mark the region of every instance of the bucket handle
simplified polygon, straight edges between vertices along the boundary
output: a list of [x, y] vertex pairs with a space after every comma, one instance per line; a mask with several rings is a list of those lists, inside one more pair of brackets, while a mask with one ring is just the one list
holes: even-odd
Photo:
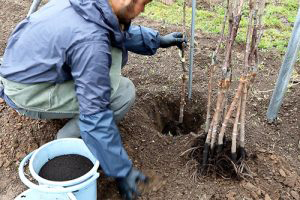
[[73, 196], [68, 193], [73, 193], [71, 192], [79, 190], [83, 188], [84, 188], [94, 181], [99, 177], [99, 173], [95, 173], [90, 179], [77, 185], [64, 188], [60, 186], [61, 187], [51, 187], [47, 185], [38, 185], [34, 183], [33, 183], [25, 176], [24, 172], [24, 168], [27, 163], [32, 156], [34, 152], [35, 151], [33, 151], [24, 158], [21, 162], [19, 168], [19, 176], [22, 182], [27, 186], [32, 189], [34, 189], [42, 192], [53, 193], [67, 193], [71, 200], [73, 200]]

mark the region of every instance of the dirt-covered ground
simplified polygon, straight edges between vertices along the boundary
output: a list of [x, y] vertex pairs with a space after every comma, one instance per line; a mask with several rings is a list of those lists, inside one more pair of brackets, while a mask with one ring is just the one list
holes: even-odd
[[[180, 78], [181, 70], [177, 50], [173, 48], [169, 49], [160, 49], [155, 56], [148, 57], [131, 54], [127, 67], [123, 69], [123, 74], [131, 79], [136, 85], [137, 99], [133, 108], [119, 125], [124, 144], [135, 166], [148, 174], [154, 180], [150, 188], [146, 189], [141, 199], [231, 199], [299, 199], [300, 185], [300, 155], [299, 133], [300, 119], [300, 83], [295, 80], [293, 86], [288, 90], [276, 125], [267, 124], [265, 115], [283, 56], [273, 50], [262, 54], [261, 64], [257, 78], [251, 90], [247, 111], [246, 140], [246, 151], [252, 156], [248, 159], [247, 164], [251, 170], [251, 176], [243, 180], [227, 179], [212, 175], [205, 177], [195, 176], [195, 162], [182, 153], [189, 149], [194, 138], [194, 133], [203, 133], [203, 125], [205, 117], [207, 90], [207, 77], [205, 68], [209, 65], [210, 55], [216, 44], [217, 37], [197, 32], [197, 49], [196, 49], [192, 100], [187, 103], [184, 121], [186, 128], [186, 134], [177, 136], [163, 135], [162, 131], [170, 120], [177, 120], [179, 109]], [[12, 199], [26, 188], [19, 179], [17, 171], [20, 161], [25, 155], [47, 142], [53, 140], [57, 130], [63, 126], [66, 120], [39, 121], [20, 116], [10, 108], [0, 98], [0, 199], [7, 200]], [[24, 18], [30, 4], [30, 0], [0, 0], [0, 54], [3, 54], [8, 36], [17, 23]], [[98, 184], [99, 199], [120, 199], [114, 182], [102, 174]], [[174, 31], [180, 31], [181, 27], [173, 26], [160, 22], [139, 18], [136, 23], [157, 29], [163, 34]], [[237, 45], [234, 50], [234, 76], [232, 88], [236, 87], [243, 56], [243, 45]], [[299, 65], [295, 67], [300, 74]], [[230, 130], [225, 134], [230, 135]], [[216, 80], [214, 85], [218, 85]]]

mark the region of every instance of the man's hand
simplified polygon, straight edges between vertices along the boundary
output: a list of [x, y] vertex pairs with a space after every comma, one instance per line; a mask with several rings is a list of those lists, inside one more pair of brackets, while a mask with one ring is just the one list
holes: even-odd
[[148, 182], [148, 178], [141, 172], [133, 168], [125, 178], [116, 178], [117, 182], [120, 193], [123, 199], [128, 200], [132, 200], [141, 195], [137, 187], [137, 182], [142, 181], [140, 182], [146, 183]]
[[187, 42], [186, 38], [183, 38], [183, 34], [179, 32], [175, 32], [168, 34], [164, 36], [160, 36], [160, 47], [163, 48], [167, 48], [172, 46], [176, 46], [181, 49], [184, 46], [182, 45], [186, 46]]

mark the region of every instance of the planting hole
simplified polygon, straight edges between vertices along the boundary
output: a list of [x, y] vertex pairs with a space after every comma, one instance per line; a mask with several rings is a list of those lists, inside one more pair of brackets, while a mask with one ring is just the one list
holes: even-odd
[[198, 100], [197, 102], [193, 101], [189, 102], [185, 105], [184, 112], [183, 123], [178, 123], [179, 115], [179, 110], [180, 104], [179, 100], [169, 97], [157, 97], [152, 102], [147, 105], [145, 109], [146, 109], [149, 117], [153, 122], [156, 129], [163, 134], [168, 135], [175, 136], [187, 134], [191, 132], [197, 133], [201, 128], [201, 126], [204, 122], [205, 113], [204, 115], [205, 104]]

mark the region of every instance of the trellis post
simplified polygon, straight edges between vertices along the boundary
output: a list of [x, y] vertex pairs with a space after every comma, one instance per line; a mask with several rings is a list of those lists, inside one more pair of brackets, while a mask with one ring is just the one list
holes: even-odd
[[288, 88], [288, 86], [293, 70], [294, 65], [297, 59], [300, 43], [300, 8], [299, 8], [297, 16], [292, 33], [288, 46], [279, 74], [276, 84], [275, 89], [273, 92], [271, 100], [268, 109], [267, 114], [267, 118], [270, 123], [275, 121], [276, 119], [281, 105], [285, 94]]

